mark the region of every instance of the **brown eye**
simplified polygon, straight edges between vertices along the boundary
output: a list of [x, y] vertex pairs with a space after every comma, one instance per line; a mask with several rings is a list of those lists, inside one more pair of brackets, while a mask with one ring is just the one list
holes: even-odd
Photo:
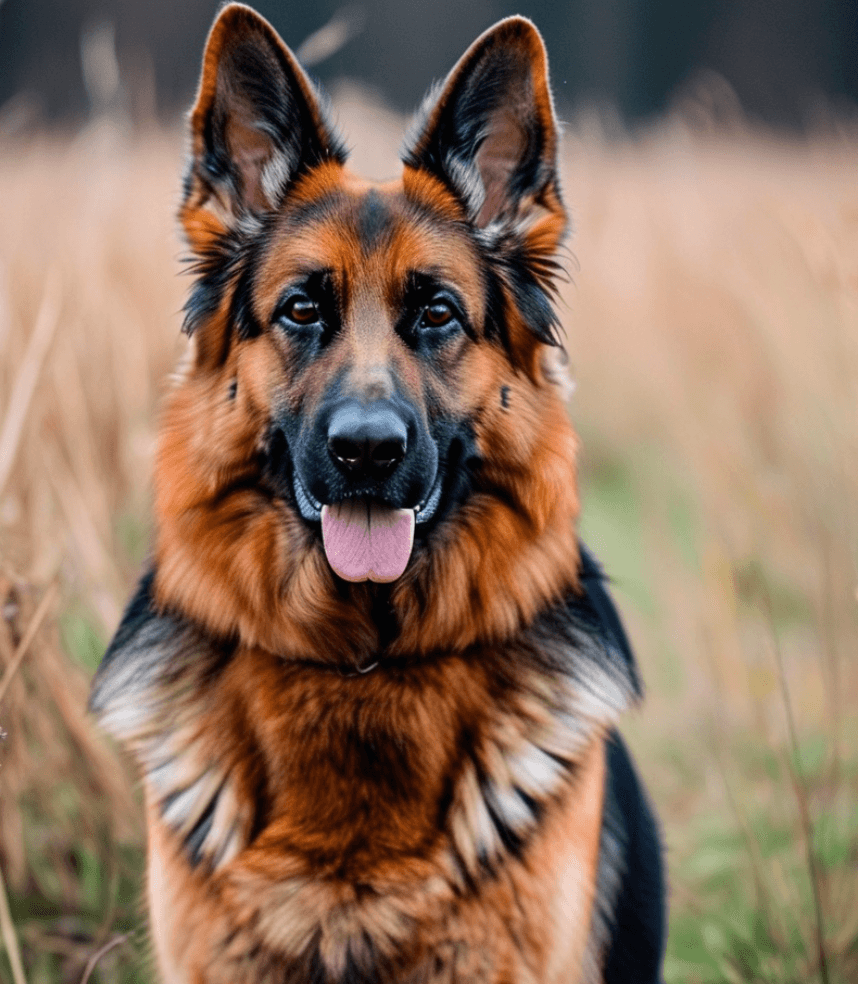
[[435, 301], [424, 309], [421, 321], [423, 326], [434, 328], [442, 327], [449, 323], [454, 317], [454, 312], [451, 306], [447, 303], [443, 301]]
[[281, 316], [298, 325], [308, 325], [319, 321], [320, 317], [317, 305], [306, 296], [298, 295], [288, 300], [281, 312]]

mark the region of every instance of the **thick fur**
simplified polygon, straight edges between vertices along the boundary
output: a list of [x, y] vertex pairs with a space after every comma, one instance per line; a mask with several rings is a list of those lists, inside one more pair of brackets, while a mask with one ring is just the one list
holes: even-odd
[[[557, 252], [567, 225], [556, 174], [557, 137], [542, 41], [529, 21], [511, 17], [482, 36], [427, 101], [407, 140], [402, 181], [376, 186], [353, 176], [317, 91], [270, 25], [248, 8], [234, 3], [220, 12], [208, 41], [191, 128], [191, 154], [181, 214], [197, 277], [185, 312], [192, 348], [163, 410], [156, 466], [156, 534], [152, 560], [97, 674], [91, 704], [107, 729], [133, 749], [143, 771], [149, 834], [149, 908], [157, 965], [166, 984], [398, 984], [658, 981], [664, 941], [664, 889], [656, 824], [614, 724], [641, 693], [636, 665], [599, 568], [577, 539], [576, 438], [565, 412], [555, 350], [559, 329], [551, 302]], [[418, 534], [405, 572], [390, 584], [341, 581], [328, 562], [318, 524], [321, 506], [352, 499], [415, 512]], [[342, 421], [395, 429], [396, 441], [360, 435], [353, 458], [338, 449]], [[369, 447], [387, 449], [372, 465]]]

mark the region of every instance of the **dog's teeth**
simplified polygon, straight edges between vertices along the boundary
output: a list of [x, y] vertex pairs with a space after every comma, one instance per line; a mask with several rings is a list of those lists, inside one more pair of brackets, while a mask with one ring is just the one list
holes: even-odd
[[440, 499], [442, 482], [439, 475], [434, 486], [426, 500], [419, 505], [415, 513], [416, 522], [420, 523], [428, 521], [434, 514]]
[[305, 488], [301, 482], [297, 474], [294, 475], [293, 485], [300, 512], [305, 519], [318, 521], [320, 519], [322, 506], [311, 495]]

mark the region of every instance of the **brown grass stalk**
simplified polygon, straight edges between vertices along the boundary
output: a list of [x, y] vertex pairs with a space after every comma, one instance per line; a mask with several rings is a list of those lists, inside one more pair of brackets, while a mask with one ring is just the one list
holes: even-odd
[[26, 984], [20, 948], [17, 936], [10, 912], [4, 878], [0, 867], [0, 930], [12, 970], [14, 984]]
[[816, 945], [821, 984], [831, 984], [823, 914], [821, 875], [813, 845], [813, 824], [810, 814], [808, 790], [801, 763], [797, 729], [777, 627], [775, 621], [771, 594], [762, 578], [757, 578], [757, 587], [765, 605], [777, 673], [786, 720], [789, 748], [792, 756], [786, 756], [786, 766], [797, 802], [804, 844], [805, 855], [814, 908]]
[[[745, 809], [735, 791], [729, 777], [725, 760], [729, 754], [726, 745], [726, 739], [720, 719], [716, 714], [710, 714], [710, 732], [713, 738], [713, 754], [729, 808], [738, 827], [749, 858], [757, 899], [770, 929], [777, 933], [784, 942], [789, 937], [777, 906], [777, 893], [766, 873], [766, 866], [757, 838], [753, 832]], [[706, 644], [706, 652], [719, 706], [725, 706], [727, 696], [723, 688], [713, 645]]]
[[43, 296], [34, 328], [29, 338], [26, 350], [12, 386], [0, 436], [0, 495], [1, 497], [14, 465], [26, 418], [34, 392], [59, 319], [61, 301], [59, 277], [55, 270], [48, 274]]
[[80, 984], [88, 984], [89, 979], [99, 960], [106, 954], [113, 949], [127, 942], [128, 936], [126, 933], [110, 940], [102, 946], [90, 957], [81, 980]]
[[0, 680], [0, 703], [1, 703], [32, 642], [58, 593], [58, 587], [55, 580], [49, 586], [42, 598], [3, 676]]

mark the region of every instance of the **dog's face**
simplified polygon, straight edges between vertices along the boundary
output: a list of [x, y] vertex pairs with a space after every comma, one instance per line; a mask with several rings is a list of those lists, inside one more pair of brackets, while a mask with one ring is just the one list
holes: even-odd
[[400, 188], [375, 189], [347, 178], [340, 168], [328, 168], [321, 187], [314, 187], [309, 206], [300, 196], [287, 196], [248, 288], [249, 336], [268, 335], [272, 370], [265, 393], [270, 430], [267, 436], [266, 477], [308, 524], [321, 524], [324, 549], [333, 569], [346, 580], [391, 581], [402, 575], [412, 552], [412, 532], [425, 536], [454, 506], [460, 481], [474, 442], [468, 414], [479, 395], [468, 382], [480, 376], [476, 333], [484, 323], [479, 257], [462, 229], [451, 234], [433, 201], [409, 199]]
[[[411, 613], [433, 609], [426, 597], [439, 577], [471, 607], [483, 605], [475, 578], [511, 581], [499, 635], [548, 594], [575, 580], [574, 438], [545, 355], [558, 340], [550, 296], [555, 254], [567, 224], [555, 176], [557, 141], [543, 45], [533, 25], [519, 17], [502, 22], [475, 43], [425, 109], [406, 150], [402, 181], [376, 185], [354, 177], [311, 83], [270, 25], [248, 8], [231, 4], [218, 17], [208, 41], [198, 99], [191, 120], [192, 153], [181, 216], [199, 275], [188, 304], [186, 326], [194, 341], [194, 352], [164, 416], [157, 474], [159, 595], [219, 629], [271, 645], [264, 625], [285, 605], [304, 626], [350, 601], [371, 620], [371, 594], [348, 594], [341, 582], [396, 582], [389, 597], [400, 634]], [[527, 553], [532, 567], [515, 572], [537, 586], [516, 586], [506, 569]], [[568, 560], [538, 555], [546, 536], [568, 552]], [[442, 616], [459, 644], [460, 617]], [[487, 626], [499, 616], [485, 611]]]

